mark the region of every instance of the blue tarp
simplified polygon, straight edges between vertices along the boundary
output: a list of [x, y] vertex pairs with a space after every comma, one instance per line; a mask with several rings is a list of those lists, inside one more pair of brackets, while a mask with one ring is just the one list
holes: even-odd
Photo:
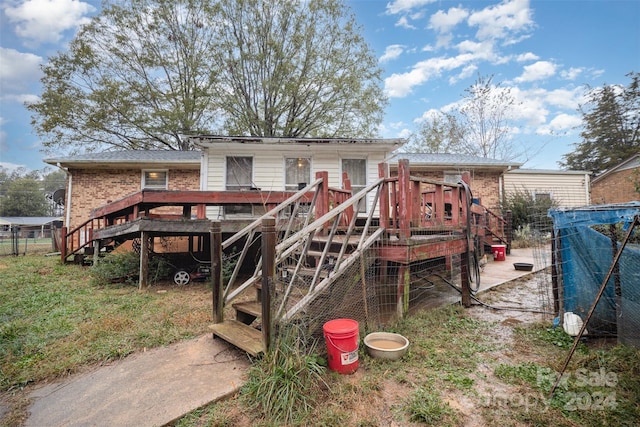
[[[548, 214], [553, 220], [555, 233], [558, 238], [557, 242], [556, 267], [560, 275], [560, 284], [563, 295], [561, 302], [564, 312], [573, 312], [585, 319], [612, 264], [614, 253], [610, 236], [599, 232], [591, 226], [621, 224], [626, 231], [636, 216], [640, 216], [640, 202], [632, 202], [626, 204], [602, 205], [573, 209], [551, 209]], [[615, 274], [611, 277], [587, 327], [589, 333], [617, 333], [621, 341], [637, 346], [640, 342], [640, 245], [627, 244], [619, 261], [619, 279], [621, 294], [617, 299], [615, 293]], [[634, 230], [635, 236], [640, 235], [640, 226]], [[621, 247], [618, 241], [616, 251]]]

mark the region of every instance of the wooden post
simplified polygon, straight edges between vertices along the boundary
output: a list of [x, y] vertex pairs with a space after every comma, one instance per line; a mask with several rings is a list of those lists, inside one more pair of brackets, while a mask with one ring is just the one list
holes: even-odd
[[406, 264], [399, 264], [398, 273], [397, 303], [397, 307], [396, 311], [398, 319], [402, 319], [408, 311], [409, 305], [410, 281], [410, 266]]
[[[360, 210], [358, 205], [355, 209], [355, 211], [353, 205], [345, 210], [343, 217], [342, 216], [343, 225], [348, 226], [354, 214], [356, 214]], [[343, 190], [348, 191], [350, 195], [349, 197], [353, 196], [353, 193], [351, 183], [347, 173], [343, 171], [342, 186]]]
[[93, 240], [93, 264], [94, 266], [98, 264], [99, 260], [100, 246], [100, 240], [96, 239], [97, 240]]
[[140, 238], [141, 242], [140, 247], [140, 257], [139, 280], [139, 290], [145, 289], [148, 285], [148, 258], [149, 253], [148, 242], [148, 233], [144, 231], [141, 231]]
[[261, 248], [262, 254], [262, 289], [261, 293], [262, 315], [262, 334], [265, 351], [269, 351], [273, 338], [274, 330], [271, 318], [271, 301], [272, 289], [275, 278], [275, 263], [276, 253], [275, 249], [276, 243], [276, 219], [273, 217], [267, 217], [262, 220], [262, 244]]
[[213, 308], [213, 323], [219, 323], [223, 322], [224, 296], [224, 288], [222, 272], [222, 240], [221, 225], [220, 221], [211, 221], [210, 226], [210, 241], [211, 263], [211, 272]]
[[66, 263], [67, 251], [67, 235], [68, 229], [65, 225], [61, 229], [61, 240], [60, 245], [61, 257], [61, 261], [63, 264]]
[[398, 163], [398, 194], [397, 201], [399, 208], [399, 231], [400, 239], [405, 240], [411, 237], [410, 223], [411, 215], [410, 192], [410, 186], [409, 163], [408, 159], [400, 159]]
[[460, 256], [461, 270], [461, 302], [464, 307], [467, 308], [471, 307], [471, 296], [469, 278], [469, 262], [468, 251], [463, 251]]
[[329, 191], [328, 176], [328, 172], [324, 171], [316, 172], [316, 179], [322, 179], [322, 182], [318, 186], [316, 190], [318, 192], [318, 196], [316, 200], [316, 204], [315, 209], [316, 218], [320, 218], [329, 212]]
[[[382, 188], [380, 193], [379, 202], [379, 218], [380, 226], [385, 229], [389, 227], [389, 186], [386, 182], [382, 182]], [[379, 178], [387, 178], [389, 174], [389, 165], [386, 163], [378, 163], [378, 174]]]

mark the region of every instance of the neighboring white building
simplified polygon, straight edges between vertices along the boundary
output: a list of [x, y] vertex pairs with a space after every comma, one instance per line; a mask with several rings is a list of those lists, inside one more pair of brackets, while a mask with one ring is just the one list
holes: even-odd
[[560, 207], [576, 207], [590, 205], [590, 172], [584, 171], [554, 170], [514, 169], [505, 173], [502, 178], [501, 196], [523, 191], [529, 192], [535, 198], [550, 198]]
[[[354, 192], [360, 190], [378, 179], [378, 164], [387, 161], [391, 154], [407, 141], [403, 139], [294, 138], [232, 137], [202, 135], [190, 137], [191, 141], [204, 152], [201, 168], [201, 191], [243, 190], [258, 189], [264, 191], [294, 191], [305, 185], [314, 181], [316, 172], [321, 171], [328, 172], [330, 187], [342, 188], [342, 173], [347, 172]], [[223, 216], [219, 208], [208, 208], [207, 217]], [[238, 212], [238, 214], [252, 214], [249, 212]], [[372, 199], [366, 205], [371, 206]]]

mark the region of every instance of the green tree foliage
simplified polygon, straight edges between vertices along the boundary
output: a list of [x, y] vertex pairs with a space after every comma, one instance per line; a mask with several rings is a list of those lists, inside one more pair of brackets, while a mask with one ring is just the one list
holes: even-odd
[[412, 137], [407, 149], [416, 152], [458, 153], [503, 160], [512, 160], [522, 154], [517, 152], [512, 140], [509, 120], [512, 110], [516, 103], [509, 89], [493, 83], [493, 76], [479, 76], [473, 84], [467, 88], [457, 110], [444, 113], [437, 113], [423, 123], [417, 134]]
[[619, 85], [606, 85], [600, 88], [588, 88], [587, 103], [580, 107], [584, 125], [581, 134], [582, 142], [574, 144], [575, 149], [563, 156], [561, 166], [574, 170], [587, 170], [599, 173], [629, 158], [640, 151], [640, 73], [632, 72], [626, 75], [632, 80], [626, 87]]
[[513, 230], [518, 230], [526, 227], [543, 232], [547, 232], [551, 230], [552, 224], [551, 218], [546, 215], [549, 209], [557, 207], [557, 203], [552, 198], [546, 197], [543, 198], [539, 197], [536, 198], [534, 194], [528, 190], [522, 189], [506, 194], [503, 199], [503, 211], [511, 210], [512, 214], [512, 226]]
[[409, 143], [403, 148], [406, 152], [423, 153], [459, 153], [461, 149], [462, 141], [461, 142], [462, 131], [455, 116], [439, 112], [435, 112], [427, 119], [423, 121], [416, 134], [412, 135], [409, 139]]
[[43, 68], [43, 91], [40, 101], [27, 106], [32, 113], [32, 123], [46, 149], [64, 148], [69, 150], [126, 149], [191, 149], [188, 140], [180, 135], [199, 133], [220, 133], [261, 136], [372, 136], [381, 119], [386, 100], [382, 92], [380, 75], [375, 56], [365, 43], [349, 10], [339, 0], [313, 0], [302, 2], [295, 0], [124, 0], [105, 2], [100, 14], [79, 32], [66, 51], [53, 56]]
[[0, 215], [5, 216], [44, 216], [48, 215], [48, 205], [41, 187], [41, 182], [32, 178], [25, 177], [13, 180], [7, 184], [6, 191], [0, 200]]

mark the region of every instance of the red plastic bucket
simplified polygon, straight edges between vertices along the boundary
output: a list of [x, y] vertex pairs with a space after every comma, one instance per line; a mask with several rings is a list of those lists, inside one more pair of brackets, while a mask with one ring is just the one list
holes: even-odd
[[496, 261], [505, 261], [506, 259], [506, 245], [492, 245], [491, 247], [495, 262]]
[[328, 355], [328, 367], [333, 371], [343, 374], [349, 374], [355, 372], [358, 367], [359, 326], [357, 321], [350, 319], [335, 319], [324, 323], [323, 329]]

